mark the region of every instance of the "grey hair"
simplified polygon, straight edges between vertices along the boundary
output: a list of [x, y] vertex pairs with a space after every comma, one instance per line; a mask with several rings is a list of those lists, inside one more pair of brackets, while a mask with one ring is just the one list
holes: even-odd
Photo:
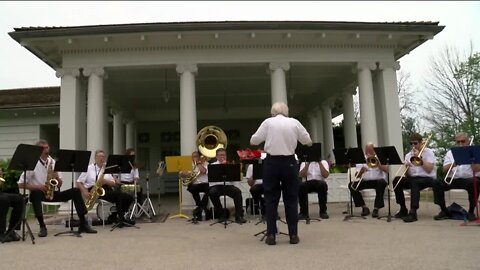
[[455, 136], [455, 138], [459, 137], [463, 137], [469, 139], [469, 137], [467, 133], [463, 132], [458, 132]]
[[36, 144], [37, 146], [44, 145], [48, 145], [48, 142], [46, 140], [42, 139], [41, 139], [37, 141]]
[[276, 116], [280, 114], [286, 117], [288, 117], [289, 110], [287, 105], [285, 103], [281, 102], [277, 102], [273, 104], [271, 108], [271, 115], [272, 117]]

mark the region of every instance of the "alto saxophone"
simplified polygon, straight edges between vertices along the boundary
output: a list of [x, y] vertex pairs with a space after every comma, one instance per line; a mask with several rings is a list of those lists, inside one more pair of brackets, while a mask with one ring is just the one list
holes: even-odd
[[105, 195], [105, 189], [101, 186], [103, 186], [104, 178], [105, 165], [103, 165], [99, 173], [99, 174], [98, 178], [93, 187], [91, 190], [90, 197], [86, 202], [85, 205], [87, 209], [87, 211], [91, 210], [98, 199], [100, 197]]
[[45, 185], [47, 186], [47, 191], [45, 196], [46, 200], [52, 200], [54, 196], [54, 192], [59, 183], [57, 179], [55, 179], [55, 174], [53, 170], [53, 159], [50, 158], [50, 156], [47, 160], [48, 165], [47, 172], [47, 176]]

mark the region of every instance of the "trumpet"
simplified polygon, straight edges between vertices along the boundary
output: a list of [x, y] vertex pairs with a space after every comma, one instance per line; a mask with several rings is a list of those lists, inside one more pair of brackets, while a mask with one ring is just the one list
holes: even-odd
[[[451, 171], [454, 166], [453, 166], [455, 162], [452, 162], [445, 176], [444, 181], [447, 185], [451, 185], [452, 182], [455, 176], [458, 169], [458, 167], [455, 168], [455, 170], [450, 178], [449, 182], [448, 179], [448, 175], [449, 175]], [[469, 146], [471, 146], [473, 142], [474, 136], [472, 136], [471, 138], [470, 136], [470, 141]]]

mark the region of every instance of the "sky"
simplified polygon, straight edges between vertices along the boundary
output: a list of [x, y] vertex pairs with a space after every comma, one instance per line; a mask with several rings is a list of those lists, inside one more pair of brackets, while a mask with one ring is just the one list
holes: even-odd
[[423, 77], [428, 76], [428, 64], [430, 58], [447, 46], [453, 46], [467, 52], [472, 41], [476, 50], [480, 50], [480, 2], [438, 1], [423, 2], [419, 1], [359, 1], [349, 2], [307, 1], [303, 2], [295, 1], [245, 1], [215, 1], [209, 2], [195, 1], [191, 2], [185, 1], [109, 2], [90, 1], [80, 2], [69, 1], [25, 2], [1, 2], [0, 4], [0, 89], [54, 86], [60, 86], [60, 79], [55, 77], [55, 71], [11, 38], [7, 33], [14, 31], [14, 27], [47, 26], [69, 26], [130, 23], [202, 21], [270, 20], [291, 21], [295, 20], [316, 21], [352, 21], [375, 22], [420, 21], [437, 21], [446, 28], [443, 31], [407, 55], [400, 59], [401, 71], [410, 73], [413, 87], [421, 87]]

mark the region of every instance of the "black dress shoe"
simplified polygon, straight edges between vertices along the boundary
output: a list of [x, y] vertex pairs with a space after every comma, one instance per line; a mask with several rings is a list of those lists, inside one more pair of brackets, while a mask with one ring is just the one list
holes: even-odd
[[415, 213], [410, 213], [405, 217], [404, 216], [403, 221], [409, 223], [414, 222], [418, 220], [417, 218], [417, 214]]
[[378, 218], [379, 216], [379, 209], [373, 209], [372, 213], [372, 217], [374, 218]]
[[298, 216], [298, 220], [305, 220], [309, 217], [308, 216], [302, 213], [299, 213]]
[[438, 215], [434, 216], [434, 220], [441, 220], [450, 219], [450, 215], [444, 211], [442, 211], [444, 210], [440, 211]]
[[41, 227], [39, 232], [38, 235], [40, 237], [46, 237], [48, 233], [47, 234], [47, 230], [46, 227]]
[[19, 235], [14, 231], [12, 232], [11, 232], [7, 235], [7, 239], [10, 241], [16, 242], [14, 241], [20, 241], [21, 239]]
[[92, 227], [87, 224], [82, 224], [84, 225], [80, 225], [78, 230], [80, 233], [84, 233], [95, 234], [98, 232], [92, 228]]
[[235, 219], [235, 222], [239, 224], [242, 224], [247, 222], [243, 217], [239, 217]]
[[363, 207], [362, 210], [361, 216], [368, 216], [370, 213], [370, 211], [368, 207]]
[[290, 235], [290, 244], [298, 244], [300, 240], [299, 239], [298, 235]]
[[397, 218], [403, 218], [407, 216], [408, 214], [408, 213], [407, 209], [400, 209], [400, 211], [395, 214], [394, 217]]
[[7, 234], [0, 233], [0, 242], [9, 242], [11, 241], [9, 237], [8, 238]]
[[325, 213], [320, 213], [320, 218], [323, 219], [329, 219], [329, 217], [328, 213], [324, 212]]
[[271, 234], [267, 235], [267, 236], [265, 240], [265, 243], [268, 245], [276, 245], [275, 235]]

